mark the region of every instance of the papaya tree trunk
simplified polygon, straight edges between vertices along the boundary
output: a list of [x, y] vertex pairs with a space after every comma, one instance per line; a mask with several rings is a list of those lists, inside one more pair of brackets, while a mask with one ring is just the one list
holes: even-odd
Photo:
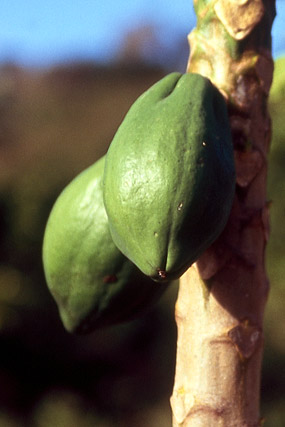
[[269, 205], [266, 198], [267, 156], [271, 135], [271, 126], [267, 106], [267, 101], [272, 79], [273, 67], [271, 52], [271, 28], [275, 13], [275, 0], [193, 0], [197, 18], [197, 26], [189, 36], [191, 51], [187, 71], [201, 74], [207, 77], [216, 85], [227, 100], [235, 153], [236, 177], [236, 193], [229, 222], [221, 236], [181, 278], [176, 306], [176, 320], [178, 331], [177, 354], [175, 380], [171, 403], [173, 415], [173, 426], [237, 427], [261, 425], [259, 402], [261, 369], [264, 340], [263, 335], [263, 317], [269, 286], [265, 268], [265, 248], [269, 232]]

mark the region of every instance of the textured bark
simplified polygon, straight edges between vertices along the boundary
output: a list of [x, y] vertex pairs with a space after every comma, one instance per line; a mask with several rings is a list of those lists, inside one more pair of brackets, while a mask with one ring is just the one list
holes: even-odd
[[261, 425], [259, 409], [261, 367], [263, 348], [263, 316], [269, 288], [265, 268], [265, 248], [269, 232], [269, 207], [266, 197], [267, 157], [271, 134], [270, 120], [267, 109], [267, 100], [273, 73], [273, 63], [271, 55], [271, 28], [275, 13], [275, 1], [269, 0], [193, 0], [197, 16], [197, 27], [189, 36], [191, 52], [187, 71], [199, 73], [209, 78], [220, 90], [227, 100], [234, 144], [236, 168], [236, 194], [231, 215], [227, 227], [221, 236], [181, 278], [176, 310], [176, 319], [178, 330], [177, 357], [174, 389], [171, 399], [174, 426], [237, 427]]

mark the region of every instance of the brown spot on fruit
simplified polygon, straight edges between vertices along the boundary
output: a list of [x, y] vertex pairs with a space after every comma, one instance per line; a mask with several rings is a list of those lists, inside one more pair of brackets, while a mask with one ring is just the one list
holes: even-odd
[[165, 271], [164, 270], [160, 270], [159, 268], [158, 273], [158, 275], [160, 279], [166, 279], [166, 275], [167, 276]]
[[116, 275], [107, 275], [109, 276], [105, 276], [103, 279], [103, 283], [114, 283], [118, 281], [118, 279]]

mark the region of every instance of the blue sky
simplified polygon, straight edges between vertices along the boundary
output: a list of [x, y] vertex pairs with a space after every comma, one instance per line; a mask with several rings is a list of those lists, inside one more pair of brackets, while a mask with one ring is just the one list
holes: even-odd
[[[0, 35], [0, 62], [11, 61], [28, 66], [44, 66], [73, 59], [93, 59], [99, 61], [108, 61], [115, 55], [125, 34], [136, 27], [149, 23], [157, 26], [161, 38], [167, 43], [175, 43], [177, 37], [186, 37], [195, 22], [195, 17], [192, 0], [68, 0], [0, 0], [0, 14], [1, 18]], [[277, 0], [277, 10], [278, 14], [273, 27], [273, 53], [275, 57], [285, 53], [285, 0]]]

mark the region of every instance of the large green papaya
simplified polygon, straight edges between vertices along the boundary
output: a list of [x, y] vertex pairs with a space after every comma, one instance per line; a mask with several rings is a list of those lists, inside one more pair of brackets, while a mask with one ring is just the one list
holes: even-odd
[[223, 97], [208, 79], [198, 74], [188, 74], [172, 73], [161, 80], [140, 96], [130, 109], [115, 135], [107, 153], [103, 184], [104, 202], [109, 220], [112, 237], [118, 248], [146, 274], [156, 280], [167, 280], [179, 277], [219, 235], [225, 226], [232, 206], [235, 184], [235, 173], [231, 135], [226, 105]]
[[102, 186], [102, 177], [104, 168], [105, 156], [80, 174], [63, 190], [56, 202], [50, 214], [45, 231], [43, 247], [43, 263], [47, 284], [58, 306], [61, 318], [66, 329], [71, 332], [82, 333], [87, 333], [98, 327], [109, 325], [129, 320], [136, 316], [157, 300], [166, 288], [163, 284], [156, 286], [152, 280], [141, 273], [117, 248], [113, 242], [109, 231], [108, 220], [103, 203]]

